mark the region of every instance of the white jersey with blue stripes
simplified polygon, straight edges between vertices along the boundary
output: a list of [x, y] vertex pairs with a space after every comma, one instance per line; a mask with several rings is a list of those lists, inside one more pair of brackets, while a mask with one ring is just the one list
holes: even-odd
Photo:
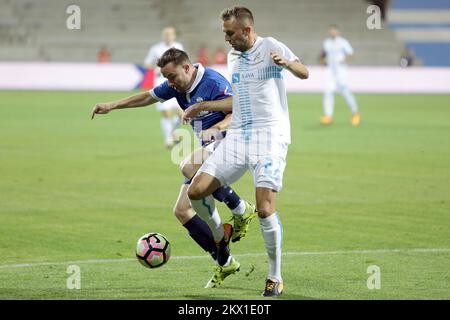
[[286, 70], [275, 64], [271, 58], [271, 53], [277, 53], [290, 61], [300, 60], [294, 55], [292, 51], [282, 43], [271, 37], [258, 37], [252, 48], [244, 52], [240, 52], [233, 49], [228, 54], [228, 70], [231, 76], [233, 92], [233, 107], [232, 120], [227, 134], [240, 134], [247, 141], [258, 139], [257, 135], [265, 131], [269, 132], [271, 137], [283, 142], [290, 143], [290, 125], [286, 90], [284, 77]]
[[338, 71], [339, 68], [345, 68], [346, 66], [345, 59], [347, 55], [353, 55], [353, 49], [350, 44], [345, 38], [341, 37], [336, 37], [334, 38], [327, 38], [323, 43], [323, 49], [326, 55], [326, 60], [328, 68], [334, 71]]

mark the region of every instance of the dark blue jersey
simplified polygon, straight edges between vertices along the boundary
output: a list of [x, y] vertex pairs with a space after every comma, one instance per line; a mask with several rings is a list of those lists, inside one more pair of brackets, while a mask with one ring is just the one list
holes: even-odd
[[[232, 89], [230, 83], [221, 74], [210, 68], [205, 68], [199, 64], [194, 65], [198, 68], [196, 79], [188, 92], [180, 92], [170, 87], [167, 81], [151, 90], [150, 89], [150, 94], [161, 103], [175, 97], [180, 107], [184, 110], [196, 103], [203, 101], [220, 100], [228, 97], [232, 95]], [[223, 112], [218, 112], [202, 111], [191, 121], [191, 125], [197, 135], [202, 130], [207, 129], [224, 119], [226, 114]]]

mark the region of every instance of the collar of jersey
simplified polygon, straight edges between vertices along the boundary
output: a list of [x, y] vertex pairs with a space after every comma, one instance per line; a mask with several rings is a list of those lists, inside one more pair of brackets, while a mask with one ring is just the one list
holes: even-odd
[[248, 50], [244, 52], [242, 52], [236, 51], [239, 52], [241, 56], [243, 55], [247, 55], [252, 53], [252, 52], [256, 50], [256, 49], [259, 45], [263, 39], [262, 37], [258, 36], [255, 42], [252, 47]]
[[342, 37], [338, 36], [333, 39], [332, 37], [329, 37], [329, 40], [334, 41], [338, 41], [339, 39], [339, 42]]
[[197, 74], [195, 79], [193, 83], [190, 88], [185, 92], [187, 93], [191, 93], [198, 85], [203, 77], [205, 70], [205, 68], [199, 63], [195, 63], [193, 64], [197, 69]]

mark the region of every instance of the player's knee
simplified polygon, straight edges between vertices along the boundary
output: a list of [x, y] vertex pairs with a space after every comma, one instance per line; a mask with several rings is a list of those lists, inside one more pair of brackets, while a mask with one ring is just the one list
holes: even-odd
[[202, 188], [197, 184], [191, 184], [188, 189], [187, 191], [189, 199], [194, 200], [199, 200], [203, 198], [204, 197]]
[[188, 189], [188, 195], [189, 199], [194, 200], [199, 200], [201, 199], [200, 194], [200, 188], [196, 187], [198, 186], [194, 184], [191, 184]]
[[342, 87], [342, 89], [341, 87], [339, 91], [340, 93], [340, 94], [344, 96], [350, 92], [349, 88], [347, 87]]
[[193, 165], [187, 163], [183, 163], [181, 164], [180, 165], [180, 171], [182, 172], [183, 176], [187, 178], [188, 179], [192, 179], [192, 178], [194, 175], [194, 170]]
[[262, 218], [265, 218], [271, 215], [276, 211], [272, 202], [268, 200], [263, 200], [265, 201], [257, 201], [257, 208], [258, 216]]
[[170, 118], [171, 116], [171, 112], [168, 110], [165, 110], [161, 111], [161, 113], [162, 117], [166, 118]]
[[178, 207], [180, 206], [175, 206], [173, 210], [173, 213], [177, 219], [181, 222], [183, 222], [188, 217], [189, 211], [184, 208]]

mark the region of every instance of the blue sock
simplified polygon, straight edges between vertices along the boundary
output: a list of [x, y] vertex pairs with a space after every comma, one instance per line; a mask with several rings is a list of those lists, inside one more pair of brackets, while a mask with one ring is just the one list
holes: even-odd
[[215, 199], [226, 204], [230, 210], [237, 208], [240, 203], [241, 199], [233, 189], [232, 189], [228, 186], [223, 186], [214, 191], [212, 195]]
[[217, 252], [217, 247], [215, 244], [213, 236], [210, 228], [206, 222], [197, 215], [194, 215], [190, 220], [183, 225], [189, 232], [189, 234], [196, 243], [202, 248], [206, 251], [210, 253], [214, 260], [216, 260]]

